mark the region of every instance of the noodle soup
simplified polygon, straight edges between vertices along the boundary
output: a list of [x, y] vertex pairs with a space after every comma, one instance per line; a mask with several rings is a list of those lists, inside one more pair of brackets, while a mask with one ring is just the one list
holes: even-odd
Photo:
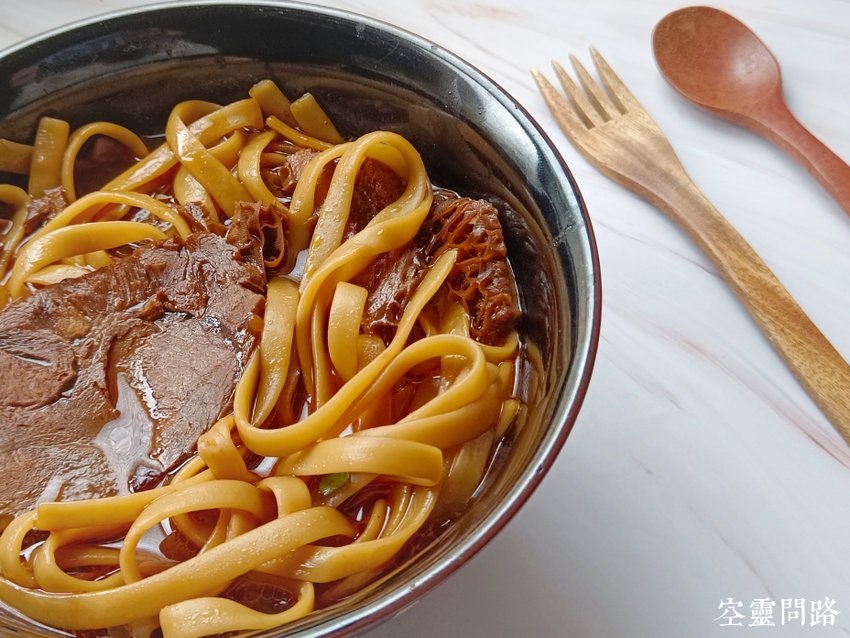
[[[406, 607], [472, 557], [519, 509], [549, 469], [575, 421], [590, 375], [599, 332], [599, 271], [590, 223], [572, 178], [555, 151], [521, 106], [475, 69], [439, 47], [394, 27], [341, 10], [284, 3], [181, 3], [128, 11], [71, 26], [0, 53], [0, 137], [31, 146], [42, 115], [69, 121], [70, 132], [95, 119], [120, 124], [139, 134], [149, 150], [162, 145], [169, 112], [179, 102], [198, 99], [223, 105], [244, 100], [251, 84], [272, 76], [292, 98], [311, 91], [348, 142], [377, 131], [398, 132], [421, 156], [431, 182], [496, 204], [523, 310], [514, 383], [521, 409], [487, 462], [485, 474], [473, 497], [447, 525], [426, 522], [379, 573], [334, 590], [335, 582], [314, 584], [315, 611], [300, 619], [258, 633], [264, 636], [342, 636], [360, 632]], [[242, 235], [218, 227], [182, 248], [162, 240], [142, 240], [106, 251], [113, 261], [129, 259], [131, 275], [119, 298], [121, 312], [134, 311], [140, 290], [171, 289], [184, 278], [171, 275], [192, 267], [208, 275], [192, 290], [182, 286], [181, 305], [168, 306], [169, 295], [155, 295], [173, 315], [161, 326], [156, 303], [136, 322], [131, 341], [155, 342], [149, 335], [162, 332], [180, 355], [160, 358], [145, 376], [159, 398], [172, 389], [175, 400], [190, 388], [211, 398], [203, 414], [215, 413], [239, 380], [265, 326], [251, 317], [265, 306], [265, 293], [255, 285], [261, 251], [252, 236], [273, 247], [275, 220], [261, 214], [258, 226], [242, 223]], [[101, 410], [119, 409], [129, 422], [144, 420], [149, 424], [135, 444], [121, 421], [88, 436], [93, 442], [84, 460], [114, 449], [109, 465], [120, 465], [127, 491], [144, 492], [187, 466], [182, 442], [197, 440], [196, 417], [163, 408], [152, 424], [143, 382], [133, 386], [135, 344], [120, 343], [116, 352], [125, 381], [108, 390], [118, 403], [99, 403]], [[298, 583], [263, 574], [203, 596], [233, 598], [268, 614], [283, 612], [299, 594]], [[197, 547], [166, 524], [153, 526], [138, 542], [139, 570], [146, 578], [159, 561], [185, 561]], [[98, 136], [77, 156], [76, 197], [80, 199], [126, 169], [136, 155], [116, 141], [115, 170], [86, 182], [85, 162], [111, 153], [106, 137]], [[49, 463], [27, 462], [27, 456], [6, 450], [0, 457], [49, 483], [55, 469], [91, 467], [91, 477], [107, 476], [104, 467], [87, 466], [57, 439]], [[116, 270], [102, 264], [93, 273], [51, 285], [28, 282], [24, 286], [81, 286], [80, 294], [53, 297], [71, 314], [97, 300], [80, 281], [104, 284], [115, 280]], [[70, 567], [74, 576], [89, 579], [106, 577], [120, 533], [96, 540], [108, 549]], [[0, 604], [0, 627], [39, 636], [64, 635]], [[355, 472], [339, 472], [305, 480], [311, 495], [346, 485]], [[307, 260], [291, 250], [282, 257], [296, 262], [276, 267], [297, 285]], [[69, 502], [120, 495], [112, 480], [99, 483], [104, 493], [54, 494]], [[361, 491], [364, 508], [390, 496], [377, 479]], [[138, 222], [170, 233], [168, 220], [146, 213], [114, 221]], [[285, 388], [293, 422], [305, 416], [305, 397]], [[275, 461], [243, 456], [247, 471], [267, 475]], [[190, 322], [190, 314], [208, 305], [226, 321]], [[165, 447], [152, 442], [162, 422], [179, 425]], [[190, 523], [208, 530], [219, 521], [216, 514], [189, 513]], [[431, 377], [417, 364], [401, 400]], [[351, 542], [345, 534], [313, 542], [329, 548]], [[181, 217], [194, 235], [197, 210], [190, 206]], [[30, 532], [22, 544], [33, 548], [44, 540], [44, 532]], [[174, 209], [170, 194], [155, 190], [144, 193]], [[353, 499], [340, 513], [357, 521], [359, 504]], [[0, 175], [26, 191], [27, 177]], [[172, 349], [145, 347], [145, 359]], [[158, 621], [133, 626], [141, 636]], [[204, 348], [185, 346], [205, 334]], [[181, 366], [181, 376], [168, 372], [169, 361]], [[229, 294], [211, 296], [222, 284]], [[61, 397], [64, 382], [51, 385]], [[418, 321], [411, 335], [422, 338]], [[444, 515], [434, 509], [432, 522]], [[142, 450], [139, 457], [122, 450]], [[125, 204], [104, 203], [115, 210]]]
[[[273, 81], [256, 83], [247, 97], [223, 106], [193, 99], [174, 106], [165, 126], [165, 142], [152, 149], [135, 132], [111, 122], [93, 122], [74, 129], [53, 116], [41, 118], [33, 145], [7, 139], [0, 171], [19, 173], [22, 186], [0, 185], [7, 220], [2, 235], [0, 353], [7, 364], [1, 375], [0, 419], [17, 426], [14, 444], [9, 429], [2, 433], [4, 449], [18, 448], [0, 503], [6, 526], [0, 537], [0, 600], [40, 623], [74, 632], [122, 627], [182, 638], [281, 626], [362, 589], [411, 552], [408, 542], [426, 529], [437, 530], [464, 509], [480, 483], [497, 447], [522, 407], [516, 382], [520, 350], [518, 300], [498, 212], [490, 202], [434, 188], [417, 150], [400, 134], [377, 130], [346, 142], [310, 93], [291, 103]], [[23, 463], [52, 468], [49, 474], [24, 471]]]

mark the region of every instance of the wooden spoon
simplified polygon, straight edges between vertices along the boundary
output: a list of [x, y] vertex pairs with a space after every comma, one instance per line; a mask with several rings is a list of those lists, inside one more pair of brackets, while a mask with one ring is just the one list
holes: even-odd
[[760, 39], [741, 22], [725, 12], [710, 7], [689, 7], [672, 12], [660, 21], [653, 34], [653, 48], [657, 63], [666, 80], [683, 96], [705, 110], [749, 129], [774, 143], [804, 166], [836, 200], [845, 211], [850, 215], [850, 167], [806, 129], [790, 112], [783, 98], [780, 68], [775, 58]]

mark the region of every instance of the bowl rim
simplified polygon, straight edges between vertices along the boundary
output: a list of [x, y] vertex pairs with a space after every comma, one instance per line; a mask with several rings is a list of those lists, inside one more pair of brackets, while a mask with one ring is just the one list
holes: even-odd
[[[449, 577], [470, 560], [510, 522], [535, 491], [556, 460], [574, 425], [587, 393], [597, 354], [601, 330], [602, 308], [602, 285], [598, 249], [592, 223], [583, 197], [572, 173], [551, 138], [525, 107], [497, 82], [480, 69], [448, 49], [411, 31], [380, 19], [349, 10], [292, 0], [176, 0], [158, 2], [110, 11], [73, 21], [36, 34], [0, 50], [0, 62], [18, 52], [91, 25], [153, 12], [180, 10], [205, 6], [227, 8], [250, 7], [299, 11], [325, 17], [356, 22], [394, 36], [426, 51], [460, 74], [475, 82], [506, 109], [553, 168], [563, 173], [575, 202], [583, 227], [581, 236], [589, 273], [588, 295], [582, 298], [588, 306], [586, 314], [589, 325], [580, 326], [571, 352], [572, 362], [564, 368], [563, 379], [557, 391], [557, 403], [553, 409], [554, 436], [544, 437], [528, 465], [502, 501], [482, 519], [470, 535], [459, 540], [452, 554], [426, 571], [410, 586], [388, 591], [369, 604], [343, 611], [314, 625], [301, 628], [287, 636], [312, 636], [318, 628], [323, 636], [336, 637], [370, 629], [399, 614]], [[567, 387], [572, 366], [578, 366], [576, 381], [571, 389]]]

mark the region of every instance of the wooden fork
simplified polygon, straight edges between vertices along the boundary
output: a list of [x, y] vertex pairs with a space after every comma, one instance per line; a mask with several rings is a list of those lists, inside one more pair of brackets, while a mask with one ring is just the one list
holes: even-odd
[[540, 91], [566, 136], [588, 161], [604, 174], [647, 200], [666, 214], [686, 232], [712, 261], [801, 384], [846, 441], [850, 444], [850, 367], [805, 313], [748, 243], [705, 197], [689, 177], [665, 135], [598, 52], [591, 47], [591, 54], [605, 90], [600, 87], [574, 56], [570, 57], [583, 91], [573, 81], [561, 65], [553, 61], [553, 66], [567, 97], [563, 96], [539, 71], [531, 70]]

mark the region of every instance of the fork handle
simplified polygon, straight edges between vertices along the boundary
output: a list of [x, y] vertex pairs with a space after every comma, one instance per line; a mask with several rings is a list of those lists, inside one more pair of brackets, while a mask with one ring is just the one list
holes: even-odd
[[655, 205], [661, 208], [689, 234], [715, 265], [803, 387], [846, 441], [850, 444], [850, 367], [749, 244], [708, 200], [682, 169], [683, 178], [669, 182], [669, 192], [648, 197]]

